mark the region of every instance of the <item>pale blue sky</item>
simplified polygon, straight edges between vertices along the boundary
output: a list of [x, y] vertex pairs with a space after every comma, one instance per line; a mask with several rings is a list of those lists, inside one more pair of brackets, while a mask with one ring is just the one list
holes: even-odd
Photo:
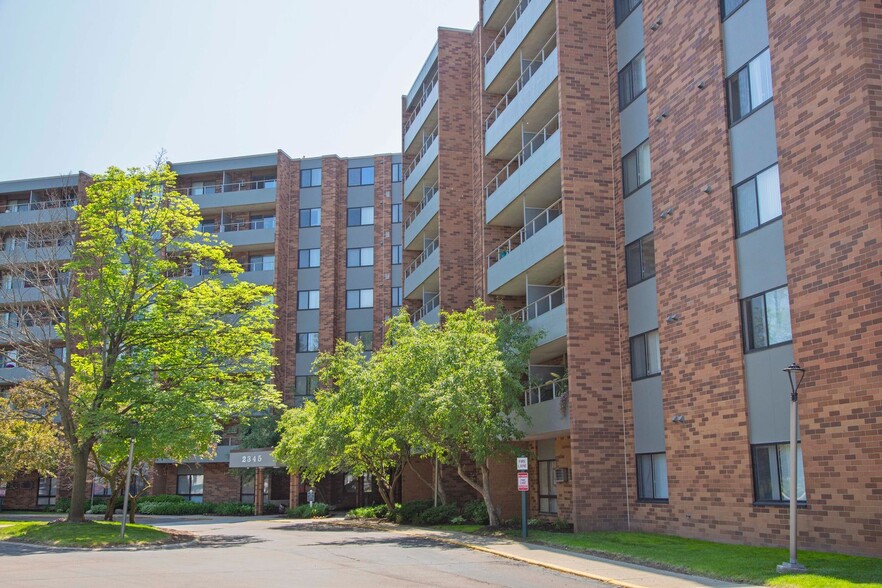
[[329, 154], [348, 156], [400, 151], [400, 96], [406, 93], [436, 40], [438, 26], [471, 29], [478, 22], [478, 0], [0, 0], [0, 180], [48, 176], [80, 170], [95, 172], [113, 166], [147, 165], [162, 147], [172, 161], [188, 161], [284, 150], [293, 157]]

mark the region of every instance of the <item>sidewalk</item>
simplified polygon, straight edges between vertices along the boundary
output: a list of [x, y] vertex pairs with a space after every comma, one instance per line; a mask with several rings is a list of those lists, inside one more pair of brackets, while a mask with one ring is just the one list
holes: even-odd
[[596, 557], [546, 546], [515, 541], [499, 537], [491, 537], [457, 532], [393, 525], [369, 525], [371, 527], [418, 537], [423, 537], [459, 545], [503, 557], [627, 588], [692, 588], [699, 587], [730, 588], [747, 586], [742, 584], [671, 572], [639, 565]]

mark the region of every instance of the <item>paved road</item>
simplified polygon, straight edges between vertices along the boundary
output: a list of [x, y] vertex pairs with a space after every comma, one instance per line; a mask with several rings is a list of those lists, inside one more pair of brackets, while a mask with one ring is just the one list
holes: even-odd
[[606, 585], [461, 547], [391, 532], [360, 529], [335, 525], [327, 522], [212, 518], [201, 520], [170, 521], [156, 524], [197, 534], [201, 538], [198, 545], [159, 550], [123, 551], [52, 551], [38, 547], [0, 544], [0, 584], [4, 587], [60, 586], [64, 588], [133, 586], [168, 587], [285, 586], [344, 586], [348, 588], [412, 586], [416, 585], [462, 587], [470, 586], [555, 587], [562, 586], [601, 587]]

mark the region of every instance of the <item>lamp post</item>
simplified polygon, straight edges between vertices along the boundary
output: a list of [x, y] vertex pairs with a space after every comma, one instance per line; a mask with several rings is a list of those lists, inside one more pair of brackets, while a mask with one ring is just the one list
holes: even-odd
[[797, 573], [806, 571], [806, 567], [797, 562], [797, 487], [798, 471], [797, 448], [798, 390], [806, 371], [796, 363], [792, 363], [784, 370], [788, 375], [791, 387], [790, 426], [790, 453], [789, 524], [790, 537], [789, 541], [790, 557], [789, 562], [783, 563], [777, 566], [777, 572]]
[[[132, 420], [131, 423], [132, 428], [131, 430], [130, 443], [126, 481], [124, 489], [124, 500], [122, 518], [121, 524], [120, 541], [124, 543], [126, 522], [128, 507], [128, 500], [131, 481], [133, 462], [133, 457], [135, 437], [138, 425], [137, 421]], [[108, 508], [112, 508], [111, 504]]]

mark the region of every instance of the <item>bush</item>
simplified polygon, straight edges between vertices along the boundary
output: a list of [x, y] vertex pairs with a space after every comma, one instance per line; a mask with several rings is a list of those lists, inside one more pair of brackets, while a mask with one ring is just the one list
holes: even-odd
[[214, 505], [210, 503], [180, 502], [175, 501], [171, 502], [139, 502], [137, 511], [143, 515], [182, 515], [209, 514]]
[[351, 509], [347, 514], [345, 518], [354, 519], [381, 518], [386, 518], [389, 514], [386, 505], [376, 505], [374, 506], [368, 506]]
[[433, 500], [417, 500], [403, 504], [398, 511], [396, 518], [397, 522], [405, 524], [418, 524], [418, 519], [422, 513], [431, 508], [433, 508]]
[[328, 516], [330, 512], [330, 507], [324, 503], [316, 502], [311, 506], [308, 504], [304, 504], [294, 508], [289, 508], [287, 511], [287, 516], [293, 518], [316, 518]]
[[183, 503], [188, 502], [184, 496], [164, 494], [166, 495], [150, 495], [141, 497], [138, 501], [139, 505], [147, 503]]
[[569, 521], [563, 518], [557, 518], [552, 524], [553, 530], [557, 532], [572, 532], [572, 526]]
[[91, 514], [105, 514], [107, 511], [107, 503], [94, 503], [88, 513]]
[[210, 505], [211, 509], [210, 513], [220, 516], [249, 516], [254, 513], [254, 509], [253, 505], [246, 503], [219, 503]]
[[543, 526], [543, 521], [541, 519], [535, 518], [528, 518], [527, 520], [527, 524], [528, 528], [538, 528], [542, 526]]
[[417, 517], [416, 524], [429, 525], [434, 525], [450, 523], [451, 520], [459, 514], [458, 506], [454, 503], [448, 503], [426, 509]]
[[461, 525], [466, 523], [468, 521], [462, 516], [454, 516], [450, 521], [451, 524], [457, 525]]
[[489, 525], [489, 517], [486, 505], [483, 500], [475, 500], [466, 503], [463, 507], [463, 515], [467, 520], [480, 525]]

